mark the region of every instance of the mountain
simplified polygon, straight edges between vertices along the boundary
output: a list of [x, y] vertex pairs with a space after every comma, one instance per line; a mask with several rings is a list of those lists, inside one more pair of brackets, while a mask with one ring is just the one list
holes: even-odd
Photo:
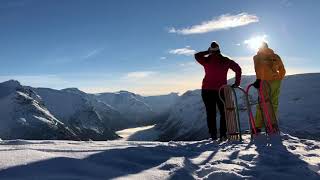
[[72, 93], [79, 95], [84, 99], [85, 99], [86, 103], [92, 107], [97, 114], [104, 126], [109, 128], [114, 131], [127, 128], [128, 126], [126, 118], [122, 115], [122, 113], [110, 105], [101, 101], [96, 98], [96, 95], [92, 94], [88, 94], [79, 90], [80, 89], [74, 88], [67, 88], [69, 89], [64, 89], [61, 91]]
[[176, 141], [185, 140], [199, 140], [203, 139], [207, 137], [207, 130], [206, 121], [205, 108], [201, 98], [201, 90], [196, 90], [194, 91], [188, 91], [181, 96], [178, 101], [173, 107], [170, 112], [168, 119], [158, 124], [156, 127], [160, 132], [162, 132], [160, 136], [160, 140], [164, 141], [168, 141], [172, 140]]
[[[320, 125], [319, 121], [320, 117], [320, 111], [318, 107], [320, 106], [320, 97], [317, 95], [320, 91], [320, 82], [320, 75], [318, 72], [313, 74], [303, 74], [288, 76], [283, 80], [281, 90], [279, 110], [279, 123], [281, 131], [303, 138], [320, 139]], [[177, 140], [196, 140], [208, 138], [209, 136], [206, 123], [206, 119], [205, 108], [201, 98], [201, 90], [195, 90], [193, 91], [189, 91], [182, 95], [173, 107], [170, 112], [169, 118], [156, 126], [157, 129], [163, 132], [160, 136], [160, 140], [164, 141]], [[248, 129], [248, 116], [246, 111], [242, 110], [240, 113], [240, 117], [242, 129]], [[255, 80], [255, 76], [242, 76], [242, 87], [246, 87], [249, 83]], [[237, 91], [240, 107], [244, 107], [244, 103], [241, 92]], [[257, 97], [256, 93], [253, 89], [250, 93], [251, 99], [256, 99]], [[235, 80], [230, 80], [230, 85], [231, 83]], [[219, 122], [219, 117], [217, 117], [217, 122]]]
[[169, 111], [176, 102], [177, 101], [179, 97], [178, 93], [169, 93], [171, 94], [153, 96], [144, 96], [142, 100], [151, 107], [152, 110], [157, 114], [159, 114], [164, 113]]
[[280, 125], [283, 131], [299, 137], [314, 139], [320, 139], [320, 102], [320, 73], [314, 73], [312, 74], [304, 74], [289, 76], [286, 78], [282, 85], [282, 90], [280, 100]]
[[19, 82], [11, 80], [0, 84], [0, 137], [3, 139], [16, 139], [20, 138], [27, 139], [75, 139], [77, 138], [74, 132], [67, 127], [60, 121], [52, 115], [49, 111], [44, 105], [42, 100], [40, 96], [30, 88], [21, 86]]
[[178, 98], [178, 94], [174, 93], [168, 95], [156, 96], [150, 96], [144, 97], [140, 95], [126, 91], [120, 91], [115, 93], [101, 93], [95, 95], [96, 99], [115, 108], [117, 111], [121, 112], [122, 116], [127, 119], [127, 127], [147, 125], [153, 124], [167, 117], [168, 112], [171, 107], [176, 101]]
[[114, 139], [118, 137], [112, 129], [102, 121], [91, 102], [83, 96], [79, 90], [79, 93], [72, 92], [69, 90], [57, 90], [45, 88], [36, 88], [35, 91], [41, 96], [43, 100], [45, 105], [52, 114], [59, 119], [68, 126], [82, 139], [103, 140]]
[[[114, 132], [126, 128], [152, 124], [167, 119], [169, 110], [174, 103], [179, 98], [176, 93], [158, 96], [149, 96], [145, 97], [126, 91], [121, 91], [117, 93], [88, 94], [76, 88], [70, 88], [61, 90], [57, 90], [48, 88], [35, 88], [23, 86], [17, 81], [12, 80], [0, 84], [0, 109], [1, 124], [3, 128], [0, 135], [4, 139], [20, 138], [27, 139], [59, 139], [90, 140], [112, 140], [120, 137]], [[40, 126], [33, 123], [40, 121], [47, 122], [46, 127]], [[41, 133], [45, 130], [47, 133]], [[41, 128], [36, 130], [33, 128]], [[60, 134], [64, 132], [67, 134]], [[52, 133], [53, 130], [57, 131]], [[26, 128], [23, 130], [19, 129]]]

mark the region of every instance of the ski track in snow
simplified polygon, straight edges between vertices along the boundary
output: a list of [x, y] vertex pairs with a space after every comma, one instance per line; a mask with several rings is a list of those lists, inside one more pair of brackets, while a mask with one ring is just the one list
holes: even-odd
[[275, 179], [316, 179], [320, 179], [320, 142], [312, 140], [299, 139], [282, 133], [282, 136], [275, 135], [270, 138], [263, 136], [257, 137], [254, 141], [250, 141], [250, 137], [246, 135], [243, 142], [212, 142], [208, 140], [188, 142], [180, 142], [122, 141], [123, 140], [111, 141], [28, 141], [22, 140], [0, 141], [0, 180], [22, 179], [27, 180], [39, 179], [43, 180], [52, 179], [75, 179], [79, 180], [118, 179], [229, 179]]

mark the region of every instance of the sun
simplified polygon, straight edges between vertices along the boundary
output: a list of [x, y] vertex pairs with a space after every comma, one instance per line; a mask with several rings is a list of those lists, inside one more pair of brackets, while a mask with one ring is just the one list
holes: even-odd
[[256, 51], [261, 47], [262, 43], [263, 42], [267, 42], [268, 44], [267, 35], [262, 35], [260, 36], [256, 36], [252, 37], [249, 39], [244, 41], [244, 45], [245, 44], [251, 49]]

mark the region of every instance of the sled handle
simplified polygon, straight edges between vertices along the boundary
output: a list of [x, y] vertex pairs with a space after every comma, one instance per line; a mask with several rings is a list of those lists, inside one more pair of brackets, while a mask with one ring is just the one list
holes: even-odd
[[239, 86], [240, 87], [236, 87], [241, 90], [240, 91], [244, 93], [246, 101], [247, 106], [247, 110], [249, 118], [249, 127], [251, 128], [250, 131], [250, 133], [252, 129], [253, 130], [253, 134], [257, 134], [257, 132], [255, 124], [255, 119], [253, 115], [250, 102], [249, 97], [249, 92], [250, 88], [254, 85], [253, 84], [249, 84], [251, 85], [247, 86], [246, 90]]

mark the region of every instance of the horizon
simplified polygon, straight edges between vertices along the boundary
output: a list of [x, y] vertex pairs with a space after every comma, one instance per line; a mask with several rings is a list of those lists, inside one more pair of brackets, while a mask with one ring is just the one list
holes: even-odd
[[[147, 96], [162, 95], [174, 92], [182, 94], [189, 90], [200, 89], [204, 74], [203, 69], [193, 58], [194, 53], [208, 48], [211, 41], [215, 40], [219, 42], [222, 52], [241, 65], [244, 75], [254, 75], [252, 57], [256, 53], [257, 47], [261, 41], [267, 41], [272, 49], [282, 58], [288, 75], [306, 73], [319, 73], [320, 64], [317, 60], [320, 56], [319, 51], [320, 45], [316, 43], [320, 26], [316, 23], [320, 15], [317, 9], [320, 2], [309, 1], [287, 0], [262, 2], [242, 1], [236, 2], [203, 0], [200, 5], [195, 1], [190, 0], [180, 1], [151, 1], [143, 0], [138, 2], [126, 1], [78, 1], [74, 0], [66, 1], [32, 0], [2, 0], [0, 4], [1, 39], [0, 44], [0, 82], [13, 79], [29, 86], [50, 88], [59, 90], [74, 87], [88, 93], [117, 92], [123, 90]], [[228, 79], [234, 77], [233, 72], [229, 70]]]
[[[25, 86], [29, 86], [33, 88], [46, 88], [61, 91], [61, 90], [70, 89], [75, 89], [79, 90], [88, 94], [95, 94], [112, 93], [127, 92], [147, 97], [150, 96], [157, 96], [168, 95], [173, 93], [177, 93], [180, 96], [184, 94], [189, 91], [199, 90], [202, 88], [190, 89], [189, 89], [183, 92], [170, 92], [163, 94], [143, 94], [131, 91], [125, 90], [126, 89], [122, 89], [115, 91], [111, 91], [93, 92], [87, 92], [82, 90], [77, 87], [68, 87], [60, 89], [53, 88], [47, 87], [41, 87], [31, 86], [27, 84], [25, 84], [17, 80], [13, 79], [8, 79], [10, 80], [2, 81], [1, 80], [0, 84], [7, 82], [12, 81], [18, 82], [20, 85]], [[311, 72], [309, 73], [300, 73], [287, 75], [284, 77], [287, 77], [299, 75], [318, 74], [320, 74], [320, 72]], [[256, 75], [242, 75], [242, 77], [247, 77], [254, 76]], [[234, 77], [230, 77], [232, 78], [228, 78], [228, 80], [234, 79]]]

